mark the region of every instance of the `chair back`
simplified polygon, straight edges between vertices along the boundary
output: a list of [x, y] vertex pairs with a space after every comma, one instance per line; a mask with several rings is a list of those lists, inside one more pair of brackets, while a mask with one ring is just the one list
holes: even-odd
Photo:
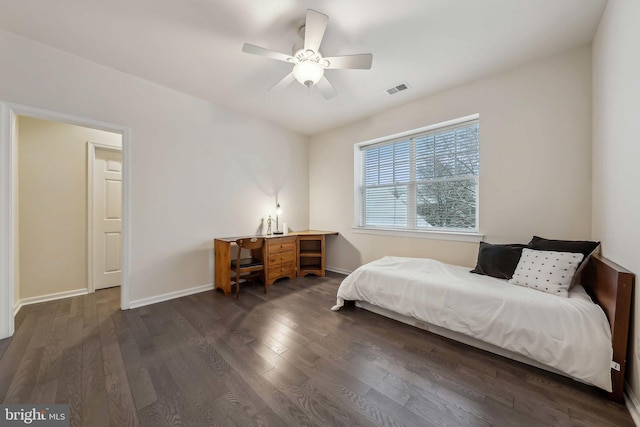
[[251, 238], [246, 238], [236, 239], [236, 243], [239, 249], [243, 249], [252, 250], [262, 248], [264, 244], [265, 238], [249, 237]]
[[[266, 281], [264, 278], [265, 238], [251, 237], [238, 239], [237, 238], [236, 243], [238, 247], [236, 265], [235, 265], [236, 297], [236, 301], [238, 301], [239, 295], [240, 281], [241, 277], [246, 279], [257, 275], [262, 271], [262, 279], [265, 284], [265, 294], [267, 289]], [[252, 258], [248, 264], [242, 265], [242, 249], [250, 250]], [[254, 260], [255, 252], [257, 249], [261, 249], [261, 253], [258, 260]], [[242, 273], [250, 273], [249, 275], [241, 276]]]

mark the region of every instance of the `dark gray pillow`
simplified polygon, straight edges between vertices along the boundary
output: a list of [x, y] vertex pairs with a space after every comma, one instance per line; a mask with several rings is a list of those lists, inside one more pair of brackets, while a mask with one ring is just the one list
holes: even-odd
[[476, 267], [470, 272], [495, 277], [501, 279], [511, 279], [522, 254], [522, 249], [528, 246], [524, 244], [492, 244], [484, 242], [480, 242]]
[[529, 249], [560, 252], [582, 253], [584, 257], [578, 268], [580, 271], [580, 267], [587, 261], [589, 257], [597, 248], [601, 242], [587, 241], [553, 240], [542, 238], [538, 236], [534, 236], [527, 246]]

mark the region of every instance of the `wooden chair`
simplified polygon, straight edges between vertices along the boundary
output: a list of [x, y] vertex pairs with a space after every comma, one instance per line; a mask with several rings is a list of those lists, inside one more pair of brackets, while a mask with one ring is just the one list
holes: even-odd
[[[264, 271], [265, 247], [265, 239], [253, 237], [251, 238], [242, 238], [235, 241], [238, 247], [237, 259], [231, 261], [231, 269], [235, 272], [236, 294], [236, 302], [239, 298], [240, 280], [248, 281], [260, 277], [264, 285], [264, 292], [267, 293], [267, 288]], [[251, 251], [251, 258], [242, 258], [242, 249], [246, 249]]]

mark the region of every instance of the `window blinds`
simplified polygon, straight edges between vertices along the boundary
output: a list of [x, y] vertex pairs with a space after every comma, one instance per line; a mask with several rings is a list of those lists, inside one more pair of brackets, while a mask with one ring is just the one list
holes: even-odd
[[365, 227], [398, 228], [417, 230], [423, 229], [466, 230], [477, 230], [477, 194], [479, 170], [479, 124], [478, 119], [449, 127], [441, 128], [399, 139], [362, 147], [362, 190], [361, 225]]

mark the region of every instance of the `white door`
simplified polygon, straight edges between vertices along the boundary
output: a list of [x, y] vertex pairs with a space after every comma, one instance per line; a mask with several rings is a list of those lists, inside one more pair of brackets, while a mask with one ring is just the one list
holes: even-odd
[[121, 285], [122, 208], [122, 156], [120, 151], [109, 150], [96, 147], [93, 174], [93, 222], [94, 226], [93, 239], [93, 273], [94, 289], [99, 289]]

